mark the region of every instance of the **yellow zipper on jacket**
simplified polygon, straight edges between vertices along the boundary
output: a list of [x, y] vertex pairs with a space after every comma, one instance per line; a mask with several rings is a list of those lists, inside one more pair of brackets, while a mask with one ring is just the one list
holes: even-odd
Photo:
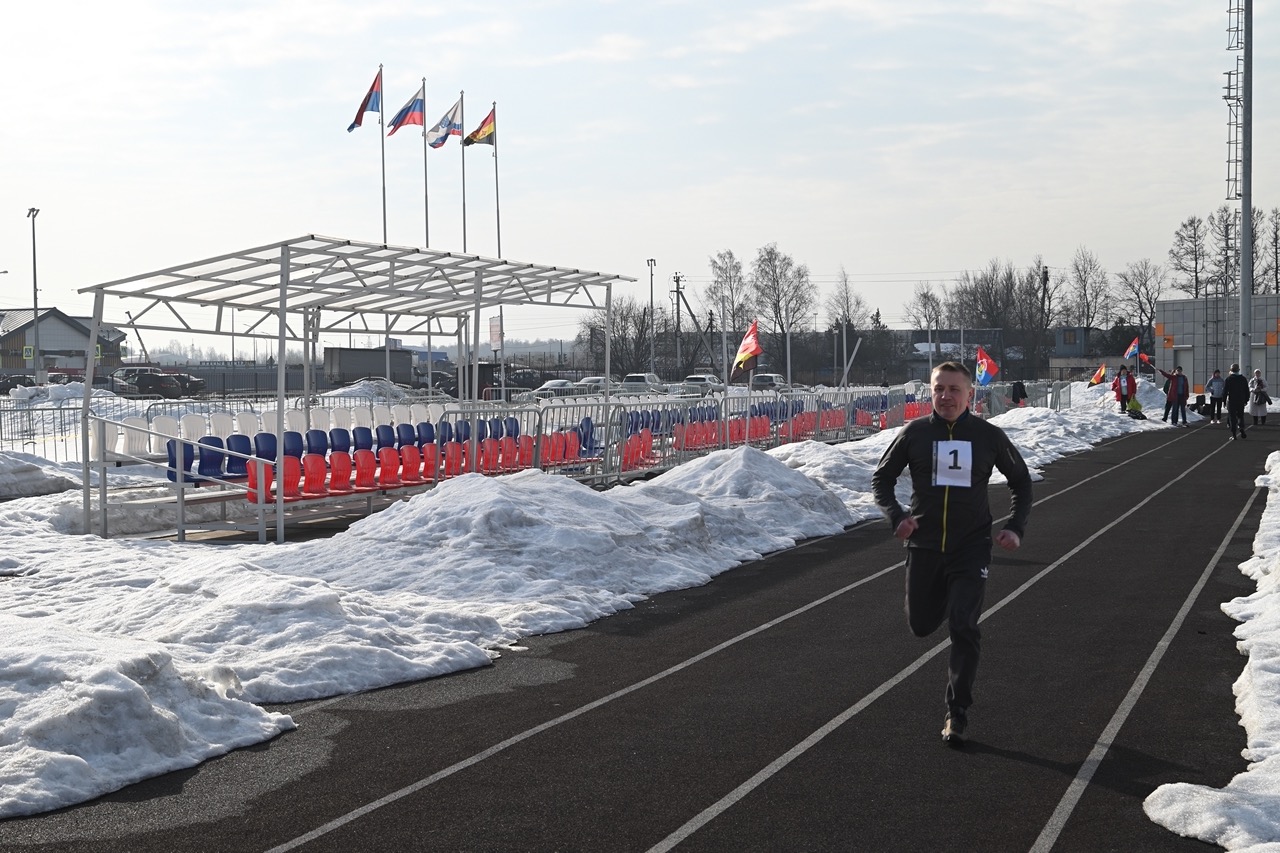
[[[940, 547], [942, 553], [946, 553], [947, 528], [949, 501], [950, 486], [944, 486], [944, 500], [942, 514], [942, 533]], [[953, 440], [954, 423], [948, 421], [948, 441]]]

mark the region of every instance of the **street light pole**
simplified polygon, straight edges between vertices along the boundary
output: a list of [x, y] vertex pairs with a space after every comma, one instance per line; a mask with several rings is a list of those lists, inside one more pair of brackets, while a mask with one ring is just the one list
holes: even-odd
[[656, 373], [655, 340], [656, 330], [654, 296], [654, 268], [656, 263], [655, 259], [651, 258], [646, 260], [649, 268], [650, 278], [649, 311], [649, 338], [650, 358], [649, 365], [651, 373]]
[[26, 215], [31, 219], [32, 241], [33, 315], [33, 354], [34, 380], [37, 385], [44, 384], [45, 379], [40, 348], [39, 333], [39, 320], [36, 251], [36, 217], [39, 213], [39, 209], [31, 207]]

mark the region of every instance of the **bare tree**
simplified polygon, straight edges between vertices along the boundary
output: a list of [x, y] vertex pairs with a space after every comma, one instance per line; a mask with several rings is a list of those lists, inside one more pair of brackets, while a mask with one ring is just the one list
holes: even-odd
[[1083, 246], [1079, 246], [1073, 256], [1067, 275], [1067, 303], [1064, 315], [1067, 320], [1086, 329], [1101, 329], [1107, 327], [1111, 320], [1111, 308], [1110, 304], [1111, 288], [1107, 272], [1093, 253]]
[[965, 272], [955, 283], [944, 302], [945, 314], [949, 325], [970, 328], [998, 328], [1003, 330], [1009, 328], [1009, 310], [1016, 300], [1020, 276], [1011, 263], [992, 258], [985, 268], [975, 273]]
[[751, 320], [750, 289], [744, 276], [742, 263], [731, 250], [724, 250], [709, 259], [713, 279], [702, 294], [700, 307], [704, 314], [709, 311], [719, 318], [722, 310], [728, 311], [726, 321], [730, 330], [737, 332], [745, 331]]
[[[611, 317], [607, 332], [609, 338], [611, 370], [617, 374], [648, 371], [649, 330], [648, 306], [631, 297], [613, 298]], [[603, 371], [606, 328], [606, 316], [604, 311], [588, 312], [579, 322], [579, 330], [575, 339], [575, 349], [585, 353], [593, 369]], [[658, 334], [662, 335], [667, 323], [665, 312], [659, 312]]]
[[1154, 341], [1154, 327], [1157, 301], [1164, 295], [1167, 283], [1167, 272], [1163, 266], [1152, 263], [1150, 259], [1129, 263], [1123, 271], [1117, 274], [1117, 305], [1122, 315], [1130, 322], [1137, 326], [1142, 347], [1151, 353]]
[[925, 282], [920, 282], [915, 285], [913, 296], [904, 306], [905, 319], [916, 329], [921, 330], [936, 328], [941, 324], [943, 313], [942, 300], [931, 283]]
[[1024, 364], [1029, 371], [1029, 376], [1035, 376], [1038, 366], [1044, 362], [1053, 345], [1053, 328], [1060, 322], [1065, 305], [1066, 277], [1061, 274], [1055, 279], [1040, 258], [1036, 258], [1034, 265], [1019, 275], [1015, 298], [1007, 314], [1012, 322], [1011, 326], [1019, 332], [1020, 341], [1024, 349]]
[[855, 291], [851, 285], [847, 272], [841, 267], [838, 280], [832, 293], [828, 295], [824, 306], [831, 320], [832, 326], [846, 325], [859, 330], [867, 328], [871, 310], [863, 296]]
[[1267, 224], [1268, 242], [1267, 246], [1270, 265], [1271, 292], [1280, 294], [1280, 208], [1272, 208]]
[[1271, 261], [1268, 242], [1266, 238], [1267, 224], [1266, 212], [1256, 206], [1252, 211], [1251, 228], [1253, 260], [1253, 293], [1266, 293], [1270, 282], [1273, 276], [1273, 266]]
[[1208, 216], [1207, 225], [1210, 248], [1207, 267], [1215, 295], [1232, 295], [1238, 292], [1237, 285], [1239, 265], [1239, 226], [1237, 212], [1224, 203]]
[[1173, 286], [1194, 298], [1199, 298], [1207, 287], [1205, 279], [1208, 260], [1206, 246], [1209, 229], [1205, 222], [1200, 217], [1193, 215], [1180, 224], [1174, 235], [1174, 241], [1168, 253], [1170, 270], [1174, 273], [1183, 276]]
[[771, 243], [759, 249], [752, 264], [750, 280], [753, 301], [757, 310], [768, 320], [775, 330], [774, 352], [782, 352], [787, 332], [803, 329], [807, 320], [814, 317], [816, 294], [806, 265], [797, 265], [791, 257], [779, 251], [776, 245]]

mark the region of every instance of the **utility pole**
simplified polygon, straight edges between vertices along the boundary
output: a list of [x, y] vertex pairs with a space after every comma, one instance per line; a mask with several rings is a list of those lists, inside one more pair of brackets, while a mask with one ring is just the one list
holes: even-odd
[[34, 381], [37, 385], [44, 384], [44, 374], [39, 335], [39, 319], [37, 273], [36, 222], [36, 217], [40, 211], [32, 206], [26, 215], [31, 219], [32, 237], [32, 277], [33, 299], [33, 359]]
[[681, 286], [683, 278], [683, 274], [677, 271], [673, 275], [676, 313], [675, 332], [675, 351], [676, 367], [677, 373], [682, 372], [681, 343], [680, 339], [681, 331]]
[[655, 340], [656, 330], [654, 295], [654, 268], [656, 263], [655, 259], [651, 258], [646, 260], [649, 268], [650, 280], [649, 307], [649, 343], [650, 355], [649, 364], [650, 372], [656, 374]]

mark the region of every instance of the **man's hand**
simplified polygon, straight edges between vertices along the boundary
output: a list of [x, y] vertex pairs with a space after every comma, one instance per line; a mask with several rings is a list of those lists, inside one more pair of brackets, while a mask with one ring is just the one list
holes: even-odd
[[1011, 530], [1005, 529], [999, 532], [995, 538], [995, 542], [1001, 547], [1006, 550], [1011, 551], [1017, 550], [1020, 546], [1020, 537]]
[[899, 523], [894, 532], [895, 538], [905, 541], [911, 537], [918, 528], [919, 524], [918, 519], [914, 516], [908, 516]]

